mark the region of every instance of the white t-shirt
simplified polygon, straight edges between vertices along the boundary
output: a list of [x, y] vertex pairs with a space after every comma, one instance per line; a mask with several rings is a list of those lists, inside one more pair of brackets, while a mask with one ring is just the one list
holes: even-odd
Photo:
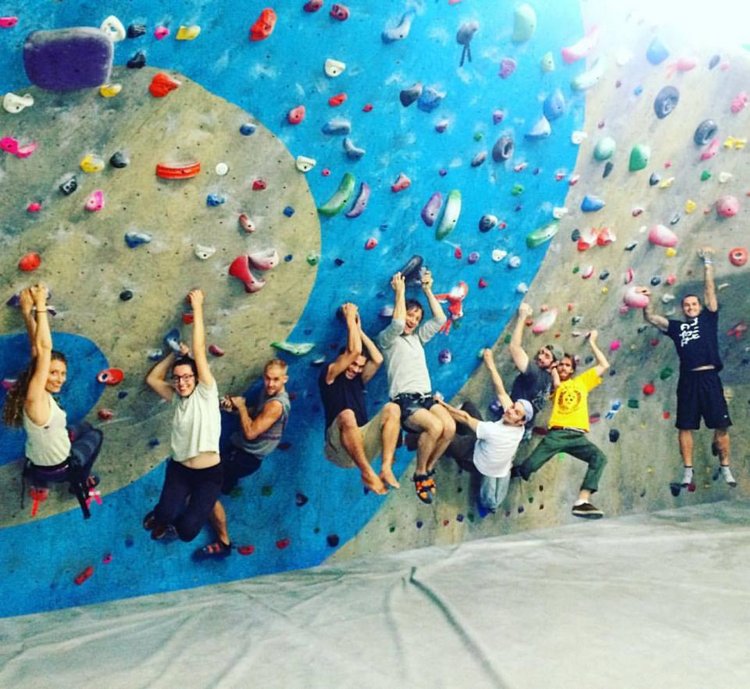
[[473, 455], [473, 461], [476, 467], [483, 475], [497, 478], [508, 476], [515, 453], [524, 435], [524, 426], [514, 426], [506, 424], [500, 420], [495, 422], [482, 421], [478, 423], [476, 432], [477, 438]]
[[171, 444], [172, 458], [178, 462], [183, 462], [204, 452], [219, 452], [219, 441], [221, 430], [221, 420], [217, 385], [215, 381], [210, 386], [199, 382], [189, 397], [181, 397], [175, 393], [172, 399], [174, 413], [171, 436]]
[[66, 426], [66, 414], [58, 405], [51, 394], [47, 393], [50, 410], [50, 414], [46, 423], [42, 425], [36, 425], [23, 411], [23, 426], [26, 433], [25, 455], [35, 466], [54, 466], [63, 462], [67, 459], [70, 453], [71, 444]]

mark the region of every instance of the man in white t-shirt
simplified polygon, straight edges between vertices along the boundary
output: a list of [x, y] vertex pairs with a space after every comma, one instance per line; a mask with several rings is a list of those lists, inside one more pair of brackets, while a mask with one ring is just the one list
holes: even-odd
[[518, 447], [524, 436], [525, 426], [532, 420], [534, 413], [533, 405], [526, 399], [512, 400], [505, 389], [502, 379], [495, 366], [491, 349], [484, 349], [483, 360], [491, 376], [498, 400], [504, 411], [500, 420], [493, 422], [483, 421], [474, 403], [466, 402], [460, 409], [441, 402], [455, 420], [469, 427], [470, 434], [457, 434], [445, 453], [455, 458], [461, 467], [480, 474], [479, 504], [480, 509], [495, 513], [507, 494], [512, 462]]

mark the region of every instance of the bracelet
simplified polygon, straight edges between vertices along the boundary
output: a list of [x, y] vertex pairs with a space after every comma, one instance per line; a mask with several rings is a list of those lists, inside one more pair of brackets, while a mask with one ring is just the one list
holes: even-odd
[[713, 261], [710, 259], [704, 259], [704, 266], [706, 266], [713, 265]]

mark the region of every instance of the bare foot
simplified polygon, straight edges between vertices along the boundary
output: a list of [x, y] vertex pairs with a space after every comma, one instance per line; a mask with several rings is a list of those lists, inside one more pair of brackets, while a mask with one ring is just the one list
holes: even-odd
[[387, 467], [389, 468], [383, 467], [380, 473], [380, 477], [385, 484], [392, 488], [396, 489], [400, 488], [400, 484], [396, 478], [391, 468]]
[[369, 475], [362, 474], [362, 482], [367, 489], [379, 495], [383, 495], [387, 493], [387, 489], [380, 478], [373, 473]]

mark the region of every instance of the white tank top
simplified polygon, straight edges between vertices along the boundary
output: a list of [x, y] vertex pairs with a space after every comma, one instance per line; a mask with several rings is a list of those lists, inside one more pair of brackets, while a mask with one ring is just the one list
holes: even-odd
[[71, 445], [66, 426], [67, 415], [59, 406], [50, 394], [46, 393], [49, 401], [50, 413], [48, 420], [44, 425], [38, 426], [29, 418], [24, 409], [23, 418], [23, 426], [27, 436], [25, 447], [25, 456], [36, 466], [53, 466], [63, 462], [69, 457]]

